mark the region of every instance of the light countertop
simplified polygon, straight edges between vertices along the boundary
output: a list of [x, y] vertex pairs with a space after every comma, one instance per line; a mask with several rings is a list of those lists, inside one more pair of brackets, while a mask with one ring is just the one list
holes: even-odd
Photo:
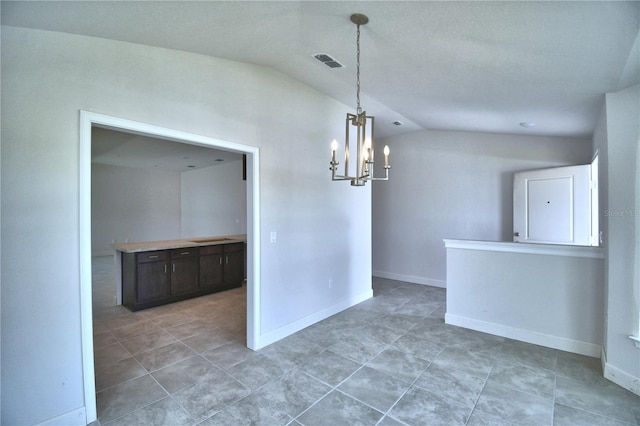
[[170, 240], [143, 242], [138, 242], [115, 244], [110, 245], [114, 250], [122, 252], [129, 253], [171, 249], [189, 247], [194, 247], [236, 243], [244, 243], [247, 239], [245, 234], [241, 235], [233, 235], [190, 238]]

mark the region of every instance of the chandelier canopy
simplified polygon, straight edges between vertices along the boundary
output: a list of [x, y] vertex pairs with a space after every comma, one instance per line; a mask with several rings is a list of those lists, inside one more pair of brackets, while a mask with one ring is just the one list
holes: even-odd
[[[338, 142], [334, 139], [331, 145], [332, 156], [330, 163], [330, 169], [332, 173], [332, 180], [350, 180], [352, 186], [364, 186], [368, 180], [389, 180], [389, 147], [385, 146], [383, 151], [384, 155], [384, 177], [373, 177], [374, 165], [374, 116], [369, 116], [362, 110], [360, 102], [360, 26], [369, 23], [368, 16], [361, 14], [352, 14], [350, 20], [357, 26], [356, 49], [356, 114], [348, 113], [346, 117], [344, 160], [344, 175], [336, 174], [339, 163], [337, 159]], [[354, 140], [356, 147], [356, 160], [355, 170], [349, 170], [350, 140]], [[350, 171], [355, 173], [350, 175]]]

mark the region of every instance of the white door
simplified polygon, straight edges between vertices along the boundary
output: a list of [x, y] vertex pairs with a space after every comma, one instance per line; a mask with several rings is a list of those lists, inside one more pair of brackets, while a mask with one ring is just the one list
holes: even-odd
[[534, 243], [576, 245], [591, 245], [591, 210], [590, 165], [571, 166], [520, 172], [514, 174], [514, 241]]
[[598, 185], [599, 178], [599, 164], [598, 155], [597, 152], [591, 164], [591, 180], [590, 184], [591, 192], [591, 228], [590, 245], [595, 246], [599, 246], [601, 243], [601, 238], [599, 226], [599, 183]]

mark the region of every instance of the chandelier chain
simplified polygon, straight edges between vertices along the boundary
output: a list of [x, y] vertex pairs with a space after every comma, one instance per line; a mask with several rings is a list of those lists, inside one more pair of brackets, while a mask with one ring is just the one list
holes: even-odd
[[356, 87], [357, 109], [357, 114], [360, 115], [362, 111], [360, 100], [360, 24], [357, 24], [357, 49], [356, 54], [357, 52], [356, 58], [357, 56], [356, 65]]

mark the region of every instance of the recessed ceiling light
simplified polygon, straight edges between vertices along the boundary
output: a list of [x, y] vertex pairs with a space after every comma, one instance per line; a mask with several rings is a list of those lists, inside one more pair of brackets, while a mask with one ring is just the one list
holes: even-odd
[[190, 168], [194, 168], [197, 166], [193, 165], [188, 165], [185, 167]]
[[400, 121], [397, 120], [391, 123], [394, 124], [396, 126], [400, 126], [404, 125], [404, 123]]
[[532, 128], [536, 126], [537, 125], [533, 122], [520, 122], [519, 125], [524, 128]]
[[222, 162], [225, 160], [221, 158], [218, 158], [214, 160], [217, 162]]

